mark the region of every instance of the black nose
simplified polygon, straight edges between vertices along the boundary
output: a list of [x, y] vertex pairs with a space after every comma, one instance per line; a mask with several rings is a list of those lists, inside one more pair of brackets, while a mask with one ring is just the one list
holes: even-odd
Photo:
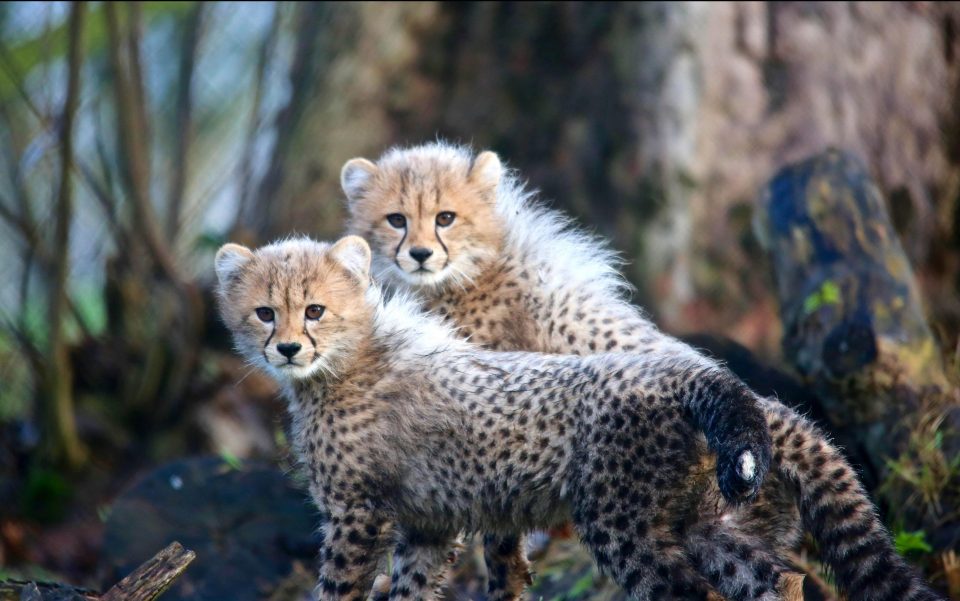
[[292, 358], [302, 347], [302, 345], [298, 343], [279, 343], [276, 348], [279, 353], [284, 356], [288, 358]]
[[409, 251], [410, 256], [421, 264], [427, 260], [433, 253], [431, 249], [420, 247], [412, 247]]

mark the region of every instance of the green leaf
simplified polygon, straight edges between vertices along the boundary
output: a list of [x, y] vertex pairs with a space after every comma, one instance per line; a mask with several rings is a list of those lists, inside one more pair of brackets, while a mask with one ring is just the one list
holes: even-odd
[[287, 437], [282, 427], [280, 425], [274, 429], [274, 441], [277, 448], [282, 449], [286, 448], [288, 445]]
[[840, 287], [832, 281], [828, 280], [821, 285], [819, 289], [812, 293], [804, 300], [803, 307], [804, 314], [808, 315], [816, 311], [824, 305], [836, 305], [841, 303]]
[[25, 517], [45, 523], [53, 523], [61, 520], [72, 495], [72, 490], [66, 479], [58, 472], [50, 469], [39, 467], [34, 467], [29, 470], [26, 483], [23, 487], [20, 500], [22, 511]]
[[220, 457], [231, 469], [235, 470], [239, 470], [243, 469], [243, 465], [242, 460], [232, 453], [226, 450], [221, 450]]
[[[76, 306], [81, 318], [93, 335], [103, 334], [107, 325], [107, 316], [106, 305], [102, 291], [97, 287], [88, 283], [78, 287], [73, 295]], [[76, 337], [78, 333], [78, 329], [72, 319], [69, 323], [71, 327], [71, 336]]]
[[839, 304], [840, 300], [840, 290], [836, 283], [828, 280], [823, 283], [823, 284], [820, 290], [821, 297], [824, 304]]
[[594, 585], [594, 574], [591, 572], [585, 575], [575, 582], [566, 595], [566, 599], [573, 599], [588, 591]]
[[813, 293], [807, 297], [804, 301], [803, 308], [804, 313], [808, 315], [814, 312], [819, 309], [822, 304], [821, 298], [818, 293]]
[[205, 249], [212, 250], [216, 250], [225, 243], [229, 241], [224, 234], [211, 231], [205, 231], [199, 235], [195, 242], [195, 247], [201, 250]]
[[929, 553], [933, 551], [932, 547], [925, 541], [925, 532], [921, 530], [913, 532], [899, 531], [895, 537], [895, 548], [900, 555], [906, 555], [912, 552], [920, 552]]

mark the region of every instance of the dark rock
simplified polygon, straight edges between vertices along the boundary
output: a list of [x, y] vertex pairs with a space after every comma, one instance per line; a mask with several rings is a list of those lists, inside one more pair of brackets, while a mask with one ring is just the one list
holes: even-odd
[[188, 459], [164, 466], [144, 476], [121, 495], [113, 505], [106, 526], [104, 546], [105, 584], [111, 584], [125, 576], [174, 539], [195, 552], [198, 557], [165, 595], [165, 599], [227, 599], [241, 601], [267, 598], [293, 571], [295, 564], [305, 564], [312, 573], [319, 544], [316, 534], [319, 519], [305, 491], [295, 488], [290, 478], [271, 466], [258, 463], [244, 464], [237, 470], [217, 457]]

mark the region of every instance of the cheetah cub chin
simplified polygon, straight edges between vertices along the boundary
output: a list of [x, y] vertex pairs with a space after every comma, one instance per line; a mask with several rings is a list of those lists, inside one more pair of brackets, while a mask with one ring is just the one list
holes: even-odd
[[299, 238], [253, 251], [231, 243], [220, 249], [216, 258], [221, 313], [242, 355], [274, 376], [282, 386], [293, 418], [294, 446], [310, 477], [310, 491], [323, 516], [319, 595], [324, 599], [367, 599], [380, 558], [391, 543], [395, 548], [389, 599], [430, 598], [458, 532], [483, 531], [510, 537], [569, 517], [601, 568], [638, 600], [705, 599], [713, 587], [730, 600], [781, 598], [776, 584], [786, 569], [774, 548], [798, 539], [796, 494], [806, 523], [828, 551], [828, 559], [853, 599], [935, 599], [897, 556], [854, 475], [838, 453], [805, 420], [776, 402], [758, 400], [774, 439], [776, 472], [765, 480], [757, 505], [727, 504], [711, 474], [714, 460], [704, 437], [683, 416], [716, 392], [693, 358], [650, 354], [557, 355], [491, 352], [464, 341], [401, 294], [386, 302], [369, 275], [370, 249], [362, 239], [349, 236], [332, 245]]

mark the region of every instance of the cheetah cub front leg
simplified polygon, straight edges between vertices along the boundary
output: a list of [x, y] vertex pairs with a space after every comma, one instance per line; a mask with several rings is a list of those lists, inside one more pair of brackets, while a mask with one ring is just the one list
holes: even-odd
[[339, 508], [329, 508], [329, 518], [323, 529], [323, 543], [320, 554], [320, 578], [315, 592], [317, 597], [325, 601], [366, 601], [371, 591], [379, 558], [385, 553], [386, 543], [383, 533], [386, 521], [366, 508], [369, 504], [362, 502], [354, 502]]
[[[391, 601], [426, 601], [439, 597], [446, 582], [450, 566], [455, 559], [461, 545], [456, 534], [442, 534], [417, 531], [403, 531], [394, 552], [393, 567], [387, 598]], [[374, 599], [379, 598], [378, 591], [374, 591]]]
[[399, 597], [406, 600], [411, 597], [424, 599], [441, 598], [449, 579], [451, 570], [465, 547], [462, 533], [453, 538], [441, 536], [428, 536], [422, 533], [409, 534], [401, 533], [401, 539], [394, 552], [393, 570], [391, 575], [380, 573], [375, 580], [369, 601], [385, 601]]

